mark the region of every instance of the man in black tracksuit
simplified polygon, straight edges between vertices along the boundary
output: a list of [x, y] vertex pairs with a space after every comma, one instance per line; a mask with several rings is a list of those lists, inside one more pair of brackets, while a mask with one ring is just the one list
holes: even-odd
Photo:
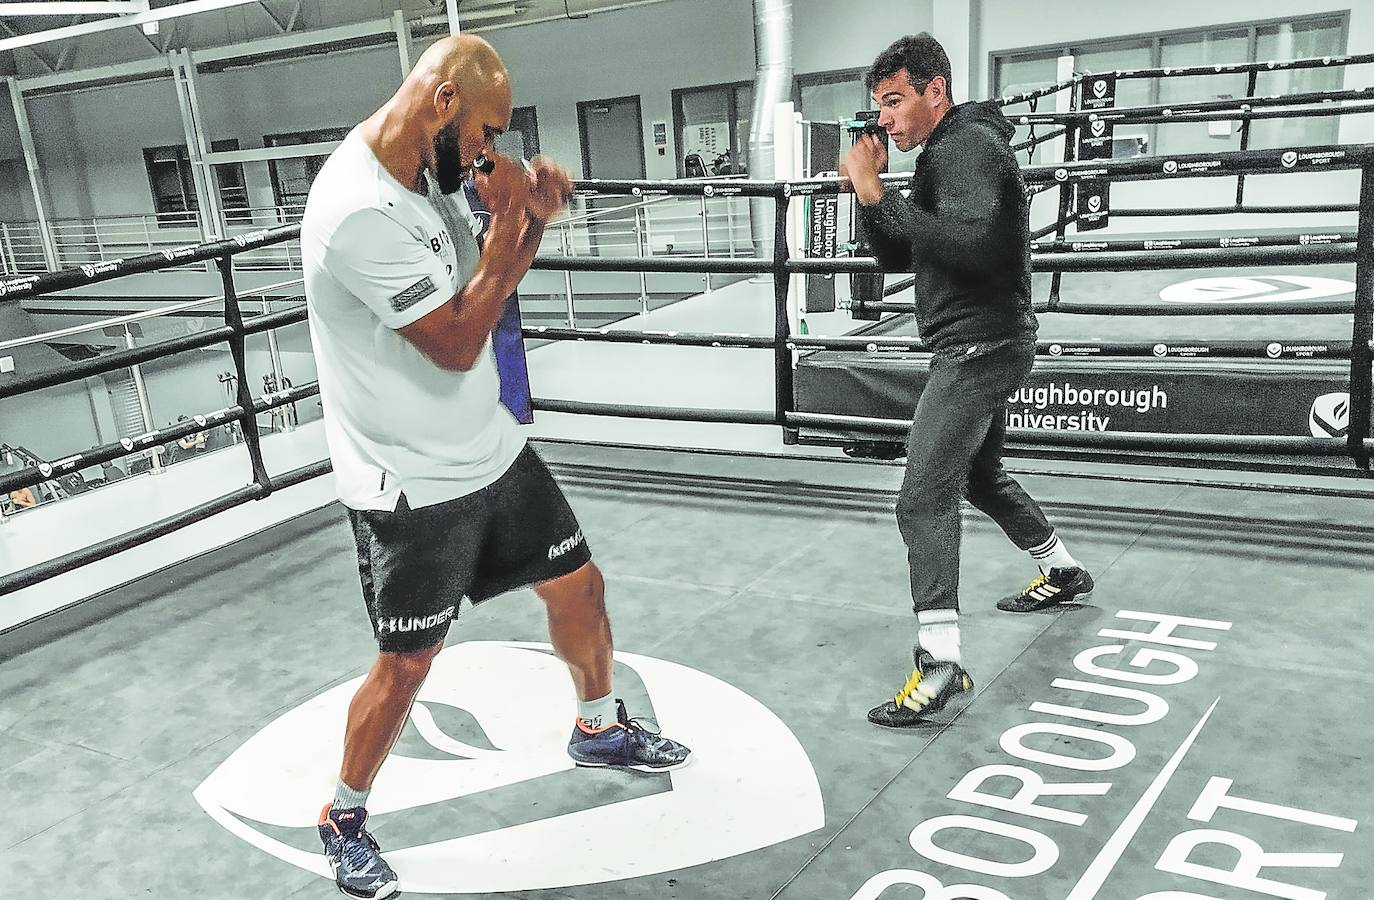
[[1025, 187], [1009, 141], [1015, 130], [993, 102], [951, 104], [949, 60], [939, 42], [925, 33], [897, 40], [876, 59], [865, 80], [880, 109], [878, 123], [901, 151], [924, 145], [910, 183], [910, 198], [882, 186], [879, 176], [888, 159], [879, 137], [864, 134], [845, 159], [843, 169], [857, 197], [859, 228], [885, 271], [914, 274], [918, 330], [932, 351], [929, 379], [917, 403], [908, 445], [907, 465], [895, 512], [908, 551], [913, 601], [918, 620], [916, 668], [896, 696], [868, 713], [870, 722], [893, 727], [917, 725], [954, 702], [969, 699], [974, 686], [959, 657], [958, 594], [961, 496], [994, 519], [1013, 542], [1038, 562], [1042, 573], [1023, 591], [997, 603], [1000, 609], [1022, 613], [1088, 597], [1094, 585], [1090, 576], [1069, 554], [1039, 508], [1002, 466], [1006, 400], [1026, 379], [1033, 363], [1037, 323], [1030, 304], [1030, 246]]

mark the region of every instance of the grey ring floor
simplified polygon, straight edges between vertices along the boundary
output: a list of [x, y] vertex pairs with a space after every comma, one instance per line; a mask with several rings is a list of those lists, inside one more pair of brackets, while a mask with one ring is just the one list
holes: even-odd
[[[966, 508], [962, 584], [964, 655], [980, 693], [950, 725], [895, 733], [868, 725], [863, 713], [902, 685], [914, 633], [902, 548], [891, 513], [898, 467], [546, 445], [543, 450], [563, 482], [605, 575], [618, 652], [669, 661], [737, 689], [786, 726], [812, 768], [824, 813], [780, 822], [764, 796], [795, 799], [806, 788], [769, 715], [740, 719], [720, 693], [690, 728], [642, 667], [619, 664], [616, 685], [636, 713], [662, 712], [665, 733], [712, 750], [696, 780], [587, 770], [561, 770], [374, 816], [375, 833], [392, 858], [431, 842], [482, 835], [518, 840], [524, 827], [549, 827], [533, 857], [565, 855], [590, 884], [518, 888], [528, 870], [502, 871], [502, 858], [475, 860], [517, 888], [465, 895], [557, 900], [934, 897], [915, 883], [984, 885], [1012, 898], [1368, 898], [1374, 874], [1368, 831], [1374, 811], [1369, 748], [1374, 667], [1368, 647], [1374, 509], [1368, 501], [1034, 476], [1022, 479], [1098, 582], [1091, 604], [1020, 617], [995, 611], [994, 600], [1023, 586], [1035, 572], [988, 519]], [[143, 579], [54, 618], [0, 637], [0, 860], [14, 897], [300, 898], [337, 896], [330, 881], [257, 848], [217, 824], [193, 797], [195, 789], [269, 723], [365, 672], [373, 653], [344, 516], [337, 504]], [[610, 817], [681, 790], [697, 818], [801, 832], [773, 844], [674, 870], [632, 873], [634, 861], [706, 838], [669, 814]], [[461, 612], [445, 654], [469, 642], [545, 642], [543, 606], [524, 590]], [[426, 701], [434, 728], [480, 753], [507, 749], [462, 708]], [[447, 772], [471, 762], [412, 722], [395, 753]], [[510, 698], [516, 720], [567, 733], [567, 705], [538, 693]], [[1155, 623], [1121, 612], [1210, 620], [1177, 627], [1167, 639], [1215, 644], [1213, 648], [1140, 639]], [[317, 854], [313, 828], [254, 824], [275, 842]], [[298, 758], [284, 745], [281, 759], [328, 783], [337, 758]], [[601, 835], [556, 828], [591, 810], [622, 829]], [[1015, 798], [1029, 773], [1078, 793]], [[247, 791], [279, 784], [281, 773], [263, 771]], [[445, 877], [458, 884], [468, 870], [457, 857]], [[476, 684], [501, 697], [509, 685]]]

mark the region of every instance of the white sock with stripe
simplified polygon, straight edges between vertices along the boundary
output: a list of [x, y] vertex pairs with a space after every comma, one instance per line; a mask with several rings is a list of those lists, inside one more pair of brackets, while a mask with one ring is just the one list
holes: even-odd
[[612, 691], [603, 697], [588, 701], [578, 700], [577, 705], [579, 723], [588, 731], [597, 731], [602, 730], [617, 722], [617, 710]]
[[949, 661], [961, 665], [960, 636], [958, 622], [958, 611], [950, 609], [939, 609], [918, 612], [918, 646], [938, 661]]
[[1056, 534], [1052, 534], [1050, 538], [1041, 544], [1031, 548], [1027, 551], [1043, 573], [1048, 574], [1051, 568], [1079, 568], [1079, 564], [1069, 553], [1063, 543]]

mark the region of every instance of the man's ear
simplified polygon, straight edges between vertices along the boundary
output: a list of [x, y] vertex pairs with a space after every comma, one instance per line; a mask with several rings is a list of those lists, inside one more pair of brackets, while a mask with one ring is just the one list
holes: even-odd
[[928, 101], [931, 106], [937, 106], [939, 103], [947, 98], [947, 84], [946, 80], [943, 76], [937, 75], [931, 78], [926, 87], [926, 93]]
[[460, 99], [456, 86], [451, 82], [446, 81], [436, 87], [433, 100], [435, 112], [444, 120], [450, 119], [460, 104]]

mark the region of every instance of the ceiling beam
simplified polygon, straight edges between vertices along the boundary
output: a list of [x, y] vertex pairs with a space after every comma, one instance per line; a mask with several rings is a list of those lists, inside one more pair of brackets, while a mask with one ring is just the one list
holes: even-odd
[[85, 0], [85, 2], [65, 2], [65, 0], [50, 0], [50, 2], [8, 2], [0, 3], [0, 14], [6, 17], [25, 16], [108, 15], [135, 14], [149, 12], [149, 0]]
[[287, 26], [268, 5], [266, 0], [258, 0], [258, 4], [275, 26], [279, 34], [285, 34], [288, 30]]
[[[46, 68], [49, 73], [54, 73], [56, 70], [53, 64], [48, 61], [44, 56], [32, 48], [28, 48], [30, 53]], [[20, 33], [15, 31], [11, 26], [2, 19], [0, 19], [0, 32], [10, 37], [19, 37]]]
[[[77, 49], [78, 41], [67, 41], [60, 51], [56, 63], [56, 71], [60, 71], [66, 68]], [[81, 21], [81, 16], [73, 16], [70, 24], [77, 24]]]
[[144, 78], [164, 76], [171, 70], [165, 55], [130, 62], [50, 75], [29, 76], [15, 81], [27, 96], [68, 88], [73, 85], [86, 86], [113, 83], [127, 82]]
[[258, 0], [189, 0], [183, 2], [146, 11], [141, 13], [102, 19], [77, 25], [56, 28], [0, 39], [0, 51], [35, 45], [125, 27], [136, 27], [151, 22], [159, 22], [211, 11], [258, 2]]

